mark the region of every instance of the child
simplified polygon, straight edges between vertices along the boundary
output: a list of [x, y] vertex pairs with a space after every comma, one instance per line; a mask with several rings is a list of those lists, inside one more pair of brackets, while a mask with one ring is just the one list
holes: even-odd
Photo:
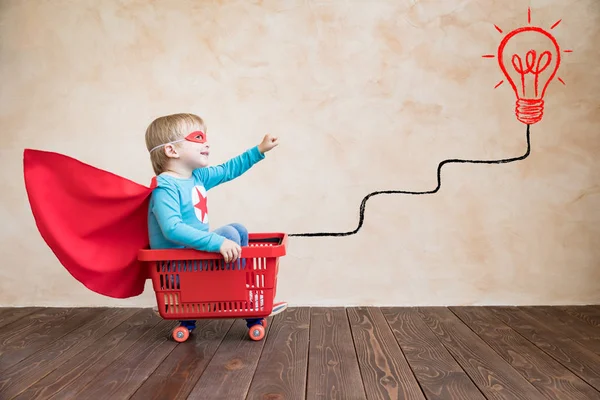
[[[238, 260], [241, 254], [241, 246], [248, 246], [248, 232], [242, 224], [234, 223], [222, 227], [210, 232], [207, 205], [207, 191], [242, 175], [255, 164], [265, 158], [264, 154], [278, 145], [278, 138], [267, 134], [259, 145], [253, 147], [222, 164], [209, 167], [208, 161], [210, 150], [204, 122], [199, 116], [191, 114], [176, 114], [160, 117], [153, 121], [147, 129], [145, 139], [156, 178], [157, 186], [154, 190], [150, 199], [148, 224], [150, 247], [155, 249], [172, 248], [191, 248], [204, 251], [221, 253], [226, 263], [233, 263]], [[273, 306], [273, 314], [283, 311], [288, 303], [278, 303]]]

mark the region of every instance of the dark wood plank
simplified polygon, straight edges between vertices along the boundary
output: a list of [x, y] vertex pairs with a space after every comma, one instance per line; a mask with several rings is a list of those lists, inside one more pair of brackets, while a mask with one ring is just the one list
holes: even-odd
[[347, 310], [356, 350], [357, 356], [365, 390], [368, 399], [426, 399], [416, 379], [380, 309], [369, 307], [354, 307]]
[[559, 339], [556, 332], [559, 328], [555, 325], [547, 327], [539, 321], [518, 308], [519, 307], [492, 307], [491, 309], [500, 320], [511, 327], [537, 346], [562, 364], [597, 390], [600, 390], [600, 356], [587, 349], [581, 345], [568, 339]]
[[42, 325], [49, 321], [56, 319], [64, 318], [74, 310], [73, 308], [43, 308], [24, 317], [7, 324], [0, 328], [0, 353], [12, 343], [23, 340], [23, 338], [26, 334], [38, 331]]
[[491, 310], [480, 307], [454, 307], [450, 309], [466, 324], [515, 369], [525, 377], [548, 399], [579, 399], [586, 400], [600, 397], [600, 393], [586, 383], [515, 331], [496, 318]]
[[444, 399], [455, 399], [486, 400], [481, 392], [422, 319], [416, 308], [386, 308], [382, 309], [384, 315], [387, 320], [415, 375], [427, 398], [439, 400]]
[[303, 400], [305, 396], [307, 373], [310, 318], [310, 308], [290, 308], [283, 313], [275, 316], [271, 323], [271, 327], [248, 394], [247, 399], [263, 400], [268, 399], [294, 399]]
[[578, 318], [562, 308], [551, 306], [529, 306], [520, 308], [537, 319], [541, 319], [547, 324], [554, 324], [558, 321], [561, 325], [569, 327], [569, 333], [575, 334], [579, 338], [585, 339], [594, 338], [600, 338], [600, 326], [595, 326], [586, 322], [582, 319]]
[[95, 317], [72, 332], [47, 346], [43, 349], [4, 372], [0, 380], [0, 398], [11, 398], [17, 395], [91, 345], [93, 345], [106, 334], [133, 314], [134, 309], [111, 309], [105, 308], [94, 311]]
[[465, 371], [488, 399], [517, 399], [530, 400], [543, 398], [542, 394], [538, 391], [480, 338], [463, 323], [449, 309], [441, 307], [425, 307], [418, 310], [423, 319]]
[[135, 392], [177, 345], [171, 336], [172, 329], [177, 323], [173, 321], [163, 320], [156, 325], [153, 329], [137, 341], [120, 357], [105, 368], [86, 386], [76, 394], [75, 398], [80, 399], [127, 399]]
[[40, 307], [28, 307], [20, 308], [12, 307], [10, 308], [0, 308], [0, 328], [6, 325], [10, 324], [14, 322], [22, 319], [28, 315], [41, 311], [44, 308]]
[[349, 323], [345, 309], [340, 307], [332, 307], [328, 308], [311, 308], [310, 348], [309, 353], [309, 361], [307, 387], [307, 399], [366, 399], [365, 391], [363, 386]]
[[[245, 399], [253, 377], [259, 359], [265, 343], [264, 339], [260, 341], [254, 341], [249, 338], [245, 320], [238, 319], [234, 323], [201, 377], [190, 394], [189, 399], [203, 399], [209, 395], [211, 400], [225, 399], [230, 400]], [[266, 335], [269, 335], [270, 325], [266, 329]]]
[[100, 372], [113, 363], [128, 349], [138, 341], [144, 341], [144, 335], [156, 335], [155, 326], [162, 320], [149, 309], [141, 309], [130, 318], [103, 337], [94, 345], [81, 352], [20, 394], [16, 399], [22, 400], [26, 399], [51, 398], [60, 399], [81, 398], [75, 395], [89, 383], [96, 379]]
[[3, 345], [1, 350], [0, 363], [0, 376], [2, 376], [8, 369], [74, 330], [79, 326], [94, 318], [95, 314], [93, 308], [75, 308], [40, 325], [35, 329], [30, 332], [26, 333], [20, 338], [13, 338], [8, 345]]
[[231, 319], [215, 319], [213, 320], [200, 320], [187, 341], [177, 346], [135, 393], [130, 400], [166, 399], [186, 399], [205, 370], [233, 323]]
[[552, 327], [560, 339], [570, 339], [577, 342], [595, 353], [600, 355], [600, 327], [594, 327], [579, 319], [555, 307], [549, 306], [535, 306], [531, 307], [520, 307], [520, 309], [544, 324], [546, 328]]
[[598, 307], [590, 306], [560, 306], [559, 309], [585, 322], [594, 327], [600, 327], [600, 310]]

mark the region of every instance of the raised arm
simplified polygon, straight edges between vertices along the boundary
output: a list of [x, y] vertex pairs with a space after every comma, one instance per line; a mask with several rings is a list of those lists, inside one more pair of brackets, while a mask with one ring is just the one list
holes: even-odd
[[255, 164], [265, 158], [264, 154], [260, 152], [257, 145], [241, 154], [219, 165], [197, 169], [194, 172], [203, 183], [206, 190], [227, 182], [232, 180], [240, 176], [250, 169]]

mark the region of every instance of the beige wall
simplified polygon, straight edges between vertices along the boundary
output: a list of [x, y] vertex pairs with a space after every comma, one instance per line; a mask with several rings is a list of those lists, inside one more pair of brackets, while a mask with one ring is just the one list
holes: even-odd
[[495, 52], [503, 36], [492, 25], [497, 24], [505, 33], [527, 23], [527, 2], [532, 5], [532, 23], [548, 28], [562, 17], [562, 23], [552, 30], [562, 47], [575, 52], [565, 55], [559, 73], [566, 86], [554, 81], [548, 89], [544, 120], [532, 127], [532, 154], [522, 162], [500, 165], [447, 165], [442, 172], [442, 191], [430, 196], [378, 196], [368, 201], [365, 225], [358, 235], [344, 238], [290, 238], [288, 255], [281, 260], [279, 296], [293, 304], [347, 305], [548, 304], [600, 303], [600, 160], [600, 46], [600, 4], [597, 0], [569, 1], [557, 0], [317, 1], [40, 1], [0, 0], [0, 132], [1, 144], [0, 305], [153, 305], [154, 299], [150, 285], [141, 297], [119, 301], [94, 294], [75, 281], [56, 260], [37, 232], [26, 198], [22, 176], [22, 152], [25, 147], [57, 151], [147, 185], [153, 175], [143, 141], [144, 128], [156, 116], [177, 112], [195, 112], [207, 119], [215, 164], [257, 143], [267, 131], [281, 136], [281, 145], [245, 177], [210, 192], [209, 203], [213, 228], [231, 221], [241, 221], [253, 231], [346, 231], [356, 228], [360, 200], [371, 190], [389, 189], [424, 191], [436, 187], [436, 165], [445, 158], [501, 158], [519, 156], [525, 151], [525, 126], [514, 118], [515, 95], [507, 84], [493, 88], [502, 78], [495, 60], [480, 57]]

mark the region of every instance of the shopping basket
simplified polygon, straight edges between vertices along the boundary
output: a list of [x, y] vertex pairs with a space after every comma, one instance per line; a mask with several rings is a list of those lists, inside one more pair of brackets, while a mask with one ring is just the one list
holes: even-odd
[[249, 233], [249, 246], [242, 247], [241, 257], [233, 263], [226, 263], [220, 253], [204, 252], [191, 249], [144, 249], [139, 251], [138, 259], [147, 266], [156, 296], [158, 311], [161, 317], [168, 320], [180, 320], [181, 324], [173, 330], [173, 339], [179, 342], [184, 342], [195, 327], [195, 320], [209, 318], [246, 318], [250, 339], [260, 340], [264, 337], [266, 324], [265, 318], [271, 314], [276, 290], [279, 257], [286, 255], [287, 233]]

